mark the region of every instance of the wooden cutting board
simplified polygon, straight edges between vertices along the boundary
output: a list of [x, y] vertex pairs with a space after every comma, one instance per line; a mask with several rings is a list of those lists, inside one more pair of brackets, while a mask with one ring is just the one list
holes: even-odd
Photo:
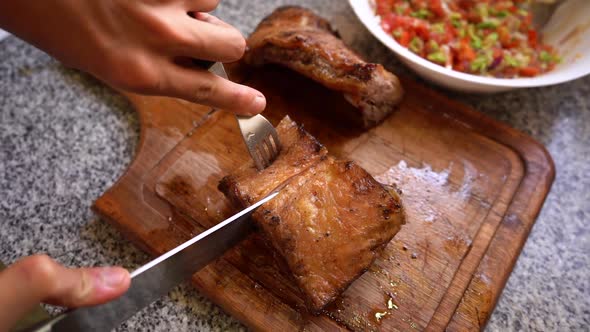
[[[356, 161], [381, 182], [396, 182], [403, 192], [402, 198], [408, 214], [408, 222], [390, 243], [372, 267], [320, 316], [312, 316], [301, 309], [302, 298], [287, 275], [282, 275], [270, 250], [253, 234], [224, 256], [194, 275], [193, 282], [202, 293], [252, 329], [261, 331], [322, 330], [390, 331], [433, 330], [465, 331], [482, 329], [487, 322], [553, 181], [554, 167], [551, 158], [541, 145], [529, 137], [409, 80], [403, 80], [407, 94], [399, 110], [374, 129], [364, 130], [355, 125], [354, 112], [340, 95], [285, 69], [272, 66], [254, 70], [238, 64], [227, 66], [232, 79], [256, 87], [267, 95], [268, 105], [265, 114], [275, 124], [286, 114], [301, 123], [335, 155]], [[219, 180], [248, 159], [234, 116], [175, 99], [127, 95], [141, 116], [141, 137], [135, 160], [117, 183], [95, 202], [95, 210], [143, 249], [154, 255], [161, 254], [235, 212], [216, 187]]]

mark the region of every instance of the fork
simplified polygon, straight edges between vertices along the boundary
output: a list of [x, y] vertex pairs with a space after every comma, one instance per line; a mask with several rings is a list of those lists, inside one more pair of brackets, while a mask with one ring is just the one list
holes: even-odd
[[279, 154], [281, 146], [276, 130], [268, 120], [263, 116], [259, 114], [252, 117], [236, 115], [236, 116], [243, 138], [250, 154], [258, 170], [262, 170], [270, 165]]
[[[270, 122], [263, 116], [259, 114], [252, 116], [246, 116], [236, 115], [236, 117], [241, 133], [250, 155], [259, 171], [269, 166], [278, 155], [281, 149], [281, 144], [276, 130]], [[207, 69], [221, 77], [228, 79], [227, 73], [226, 73], [222, 63], [218, 62], [211, 62], [203, 60], [194, 60], [193, 63], [199, 67]]]

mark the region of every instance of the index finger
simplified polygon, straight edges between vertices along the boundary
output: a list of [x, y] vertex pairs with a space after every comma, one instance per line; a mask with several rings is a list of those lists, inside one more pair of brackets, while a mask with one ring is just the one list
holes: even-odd
[[188, 68], [172, 64], [165, 64], [163, 72], [162, 89], [161, 93], [221, 109], [237, 114], [252, 115], [262, 112], [266, 105], [266, 99], [262, 93], [250, 87], [232, 82], [205, 70], [193, 68]]
[[220, 0], [185, 0], [185, 7], [188, 11], [203, 12], [209, 12], [214, 10], [218, 5]]
[[234, 27], [218, 18], [217, 17], [207, 13], [201, 12], [195, 12], [193, 17], [196, 19], [200, 21], [209, 23], [215, 25], [234, 28]]
[[92, 268], [70, 269], [60, 265], [47, 256], [43, 255], [35, 255], [23, 259], [10, 266], [0, 273], [0, 331], [8, 330], [25, 314], [40, 302], [44, 302], [71, 307], [75, 307], [103, 303], [119, 296], [129, 287], [130, 281], [128, 272], [121, 268]]

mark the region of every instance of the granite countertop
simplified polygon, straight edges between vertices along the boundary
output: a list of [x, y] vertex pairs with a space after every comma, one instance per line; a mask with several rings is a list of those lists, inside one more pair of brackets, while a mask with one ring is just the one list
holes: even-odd
[[[127, 242], [116, 230], [98, 219], [90, 210], [90, 204], [119, 177], [132, 159], [138, 139], [138, 120], [130, 105], [121, 97], [91, 77], [65, 68], [45, 54], [14, 37], [0, 41], [0, 259], [9, 264], [21, 256], [44, 252], [61, 262], [72, 266], [117, 264], [133, 268], [148, 260], [147, 256]], [[555, 162], [557, 173], [553, 187], [487, 327], [487, 331], [588, 331], [590, 324], [590, 179], [590, 163], [587, 158], [590, 153], [590, 76], [563, 85], [484, 96], [467, 96], [442, 91], [473, 106], [480, 111], [531, 135], [547, 147]], [[381, 62], [394, 72], [410, 75], [360, 24], [345, 1], [249, 1], [225, 0], [215, 14], [235, 25], [245, 34], [250, 33], [260, 19], [278, 5], [297, 3], [313, 8], [333, 22], [347, 42], [373, 62]], [[187, 285], [182, 285], [122, 325], [119, 331], [136, 330], [165, 331], [200, 330], [230, 331], [245, 330], [242, 325]]]

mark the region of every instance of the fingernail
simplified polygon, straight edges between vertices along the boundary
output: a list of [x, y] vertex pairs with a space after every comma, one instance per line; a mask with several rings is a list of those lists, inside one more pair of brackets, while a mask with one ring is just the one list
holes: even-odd
[[115, 288], [119, 286], [126, 278], [128, 273], [127, 271], [121, 268], [103, 268], [100, 272], [100, 279], [103, 286], [110, 288]]
[[254, 108], [257, 112], [256, 113], [263, 111], [266, 106], [266, 101], [265, 97], [261, 94], [257, 94], [253, 102], [253, 110]]

